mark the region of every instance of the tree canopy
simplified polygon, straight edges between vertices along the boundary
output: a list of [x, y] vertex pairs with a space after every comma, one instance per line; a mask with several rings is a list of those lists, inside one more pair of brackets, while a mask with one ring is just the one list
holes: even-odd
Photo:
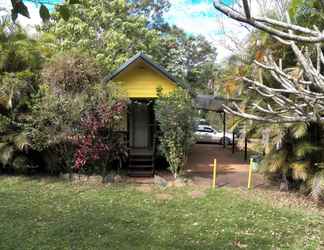
[[97, 0], [84, 0], [76, 9], [72, 6], [67, 6], [71, 15], [68, 21], [61, 18], [58, 8], [53, 14], [52, 22], [47, 23], [42, 30], [47, 33], [51, 33], [55, 35], [55, 42], [60, 50], [69, 50], [73, 48], [78, 48], [96, 59], [107, 74], [116, 68], [138, 52], [143, 52], [153, 57], [158, 62], [178, 78], [194, 85], [204, 85], [209, 73], [203, 69], [203, 65], [211, 65], [215, 63], [216, 57], [216, 49], [204, 37], [189, 35], [177, 27], [171, 27], [163, 20], [163, 15], [168, 9], [170, 5], [168, 1], [129, 1], [129, 2], [113, 0], [104, 2]]

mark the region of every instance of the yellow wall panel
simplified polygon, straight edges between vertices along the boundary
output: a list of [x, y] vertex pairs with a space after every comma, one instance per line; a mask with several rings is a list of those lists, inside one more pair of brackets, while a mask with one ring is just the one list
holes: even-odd
[[171, 92], [176, 89], [176, 84], [146, 63], [144, 61], [140, 60], [128, 66], [129, 67], [122, 72], [113, 80], [121, 83], [122, 87], [126, 90], [129, 98], [153, 98], [157, 97], [157, 88], [161, 87], [164, 94]]

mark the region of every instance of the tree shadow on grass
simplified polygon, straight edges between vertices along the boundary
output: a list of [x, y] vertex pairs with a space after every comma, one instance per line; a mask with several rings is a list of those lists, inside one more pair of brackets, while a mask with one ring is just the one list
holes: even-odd
[[[296, 234], [289, 231], [293, 229], [300, 230], [301, 225], [290, 215], [252, 203], [247, 203], [235, 195], [221, 189], [198, 199], [193, 199], [183, 191], [174, 191], [174, 199], [159, 201], [153, 193], [144, 193], [125, 186], [114, 186], [98, 189], [88, 189], [81, 193], [76, 192], [71, 185], [65, 185], [53, 189], [45, 184], [24, 180], [24, 190], [11, 187], [1, 191], [0, 202], [3, 211], [0, 215], [0, 249], [168, 249], [236, 249], [240, 248], [255, 249], [272, 249], [276, 247], [281, 247], [288, 242], [294, 242]], [[279, 242], [269, 231], [282, 233]], [[285, 226], [288, 230], [282, 228], [281, 221], [276, 218], [285, 217]]]

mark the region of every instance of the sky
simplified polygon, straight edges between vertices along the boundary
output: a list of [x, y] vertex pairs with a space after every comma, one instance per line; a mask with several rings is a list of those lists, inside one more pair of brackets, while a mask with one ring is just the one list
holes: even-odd
[[[165, 19], [168, 23], [176, 25], [184, 30], [189, 34], [196, 35], [203, 35], [212, 43], [217, 47], [218, 53], [218, 60], [223, 60], [232, 54], [228, 48], [231, 47], [230, 40], [228, 37], [229, 34], [233, 34], [241, 40], [248, 33], [241, 28], [235, 21], [225, 17], [213, 8], [213, 0], [170, 0], [171, 4], [171, 7], [169, 12], [164, 15]], [[18, 22], [29, 29], [30, 32], [33, 32], [33, 25], [41, 23], [41, 20], [38, 13], [39, 5], [35, 5], [32, 0], [24, 0], [25, 3], [28, 7], [32, 18], [28, 19], [19, 15]], [[0, 0], [0, 7], [4, 7], [10, 10], [11, 8], [11, 0]], [[57, 3], [63, 0], [38, 0], [38, 2], [48, 2]], [[223, 3], [230, 5], [234, 4], [235, 0], [223, 0]], [[53, 8], [50, 4], [48, 7]]]
[[[165, 18], [170, 24], [174, 24], [180, 27], [189, 33], [196, 34], [202, 34], [206, 36], [215, 35], [222, 35], [223, 33], [217, 25], [217, 21], [222, 17], [221, 15], [213, 6], [212, 0], [171, 0], [172, 5], [169, 12], [165, 14]], [[233, 4], [234, 0], [228, 0], [223, 2], [229, 5]]]
[[[247, 33], [246, 31], [242, 31], [242, 27], [238, 25], [238, 23], [226, 17], [215, 9], [213, 5], [213, 0], [171, 0], [171, 7], [169, 12], [165, 14], [165, 18], [168, 23], [176, 25], [184, 30], [189, 34], [205, 36], [218, 50], [218, 61], [226, 58], [232, 54], [228, 48], [232, 47], [230, 39], [228, 39], [227, 35], [234, 34], [238, 34], [237, 38], [242, 39]], [[235, 4], [235, 0], [223, 0], [223, 3], [231, 6]]]

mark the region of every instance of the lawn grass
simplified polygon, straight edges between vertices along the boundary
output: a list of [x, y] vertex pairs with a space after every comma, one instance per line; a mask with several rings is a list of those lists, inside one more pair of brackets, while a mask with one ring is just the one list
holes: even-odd
[[304, 209], [293, 209], [284, 206], [277, 208], [262, 200], [248, 199], [237, 190], [226, 189], [208, 190], [193, 197], [191, 188], [153, 189], [145, 192], [137, 190], [134, 186], [119, 185], [115, 186], [76, 185], [62, 182], [54, 179], [44, 180], [16, 177], [0, 177], [0, 249], [153, 249], [323, 249], [324, 233], [324, 219], [319, 212], [310, 212]]

